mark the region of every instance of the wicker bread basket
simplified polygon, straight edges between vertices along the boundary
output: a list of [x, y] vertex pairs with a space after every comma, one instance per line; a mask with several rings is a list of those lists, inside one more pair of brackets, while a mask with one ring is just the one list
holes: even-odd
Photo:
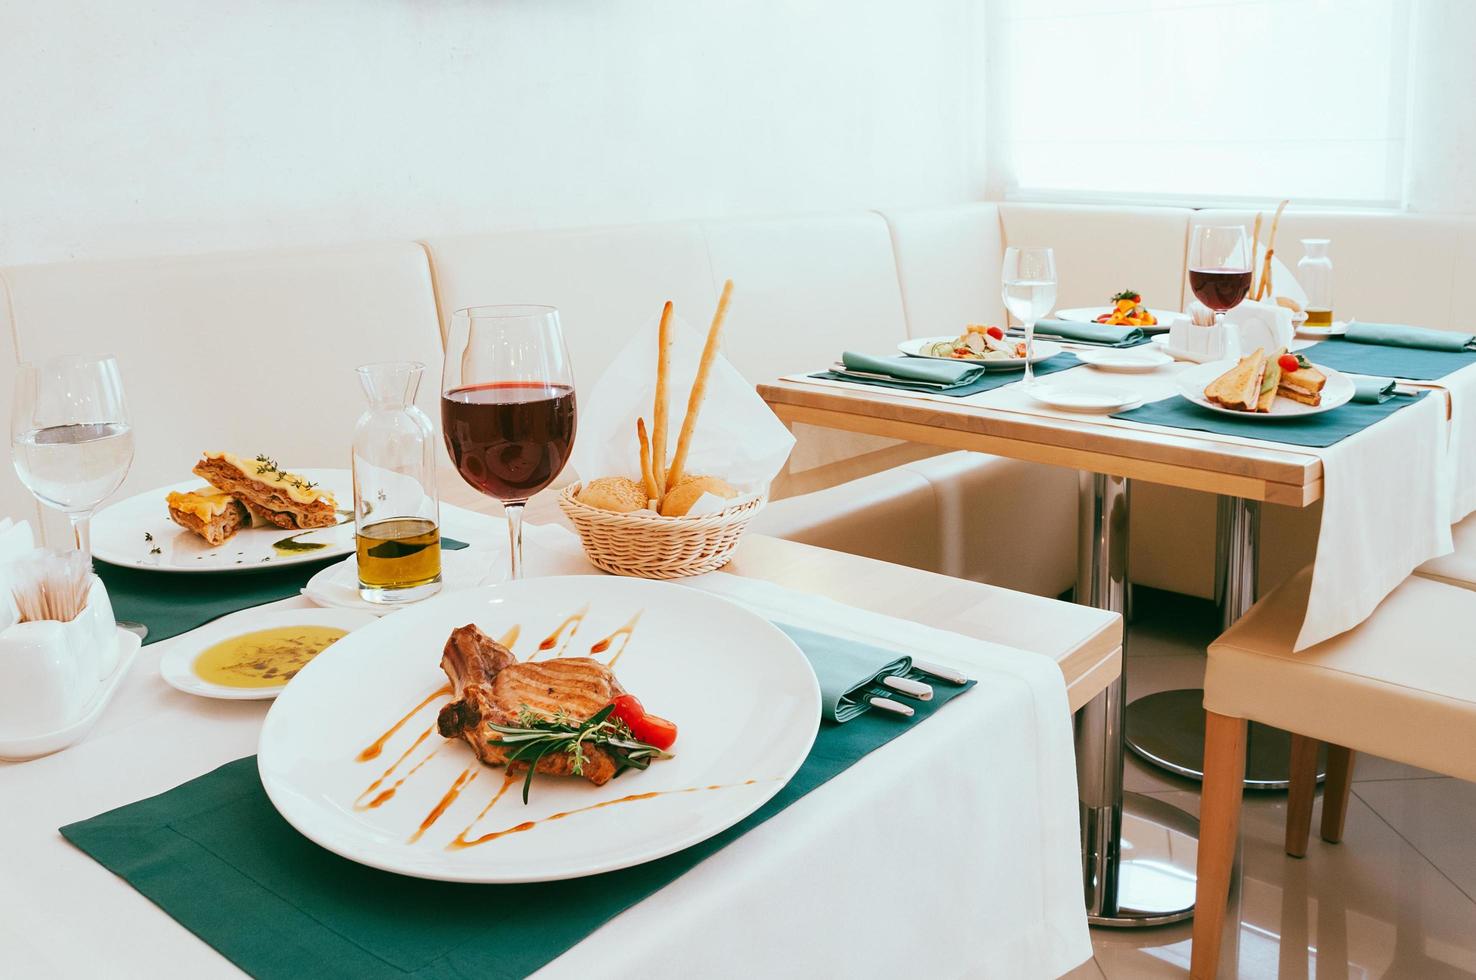
[[746, 525], [765, 503], [765, 494], [749, 498], [716, 514], [684, 517], [662, 517], [649, 513], [616, 513], [588, 506], [575, 498], [583, 485], [576, 483], [564, 488], [559, 497], [560, 506], [580, 536], [586, 556], [598, 568], [618, 575], [657, 579], [672, 579], [702, 574], [719, 569], [729, 562]]

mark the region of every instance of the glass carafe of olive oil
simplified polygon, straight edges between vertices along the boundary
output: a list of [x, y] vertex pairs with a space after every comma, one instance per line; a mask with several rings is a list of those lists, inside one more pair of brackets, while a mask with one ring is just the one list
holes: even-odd
[[432, 422], [414, 403], [425, 365], [417, 362], [384, 362], [361, 366], [356, 370], [370, 405], [358, 419], [353, 442], [353, 465], [357, 567], [360, 596], [371, 603], [394, 603], [414, 601], [436, 593], [441, 589], [441, 550], [435, 470], [435, 446]]
[[1305, 254], [1297, 263], [1297, 277], [1307, 296], [1305, 327], [1329, 327], [1333, 322], [1333, 297], [1332, 293], [1333, 263], [1328, 254], [1330, 239], [1301, 239]]

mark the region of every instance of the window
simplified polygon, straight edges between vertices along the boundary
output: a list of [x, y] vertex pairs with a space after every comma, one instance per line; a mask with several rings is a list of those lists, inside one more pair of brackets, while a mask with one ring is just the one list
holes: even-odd
[[1005, 71], [996, 75], [991, 137], [1003, 141], [995, 156], [995, 182], [1010, 197], [1209, 203], [1291, 197], [1302, 203], [1398, 204], [1402, 200], [1409, 23], [1408, 4], [1395, 0], [1004, 0], [993, 23], [993, 52]]

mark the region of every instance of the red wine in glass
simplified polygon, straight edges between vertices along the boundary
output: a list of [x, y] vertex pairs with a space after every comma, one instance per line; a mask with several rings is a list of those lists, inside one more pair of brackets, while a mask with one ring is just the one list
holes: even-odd
[[1189, 272], [1189, 283], [1196, 298], [1208, 308], [1217, 312], [1223, 312], [1233, 308], [1245, 299], [1250, 289], [1251, 269], [1215, 268], [1191, 268]]
[[461, 477], [476, 490], [505, 502], [521, 502], [547, 487], [561, 472], [572, 450], [576, 429], [575, 392], [571, 386], [536, 382], [494, 382], [455, 388], [442, 394], [443, 434], [448, 450]]

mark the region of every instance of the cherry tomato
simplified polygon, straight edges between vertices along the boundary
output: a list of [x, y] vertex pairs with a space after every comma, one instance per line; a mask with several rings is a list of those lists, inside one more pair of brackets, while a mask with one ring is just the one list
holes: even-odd
[[1002, 340], [1004, 337], [1004, 332], [999, 326], [991, 326], [986, 330], [989, 336], [997, 340]]
[[642, 704], [634, 695], [622, 694], [613, 699], [611, 703], [614, 708], [613, 714], [629, 726], [645, 717], [645, 710]]
[[634, 723], [626, 722], [635, 738], [662, 750], [669, 748], [677, 739], [677, 726], [672, 722], [657, 716], [647, 714]]
[[1285, 372], [1296, 372], [1300, 367], [1299, 363], [1296, 356], [1288, 353], [1281, 356], [1278, 360], [1278, 364]]

